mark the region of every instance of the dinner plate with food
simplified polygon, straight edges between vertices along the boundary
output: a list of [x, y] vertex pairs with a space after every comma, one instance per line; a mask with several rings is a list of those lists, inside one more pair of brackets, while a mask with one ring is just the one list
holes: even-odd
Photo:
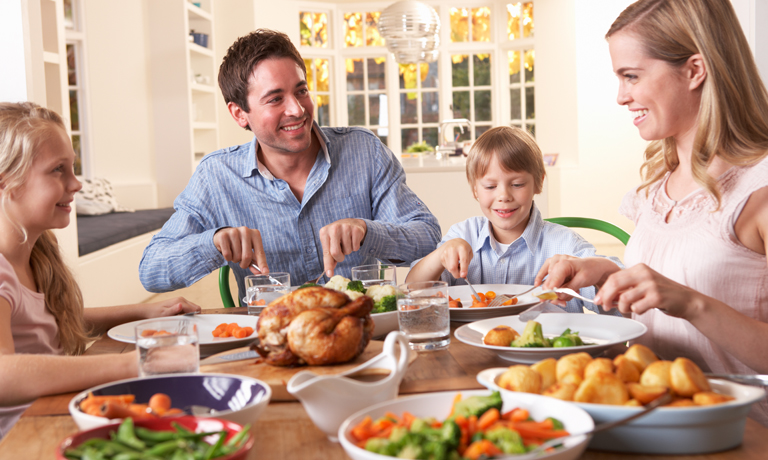
[[[479, 295], [481, 300], [474, 298], [470, 287], [466, 285], [449, 286], [448, 293], [451, 300], [449, 304], [451, 321], [470, 322], [503, 316], [518, 314], [530, 306], [542, 301], [529, 293], [519, 297], [515, 297], [515, 293], [528, 291], [532, 286], [510, 284], [478, 284], [473, 286]], [[488, 306], [498, 295], [505, 295], [513, 299], [498, 306]]]
[[531, 364], [549, 357], [558, 358], [567, 354], [583, 351], [594, 357], [612, 346], [641, 336], [647, 331], [647, 327], [638, 321], [617, 316], [592, 314], [554, 313], [542, 313], [535, 321], [523, 322], [516, 316], [508, 316], [483, 320], [463, 325], [456, 329], [454, 336], [459, 340], [470, 345], [494, 351], [503, 359], [511, 361]]
[[539, 394], [574, 403], [588, 412], [596, 424], [608, 423], [628, 417], [642, 411], [642, 406], [668, 393], [674, 395], [671, 402], [623, 426], [616, 427], [596, 434], [589, 444], [590, 449], [649, 454], [669, 454], [692, 455], [721, 451], [738, 446], [742, 442], [747, 415], [753, 403], [765, 398], [765, 391], [761, 388], [706, 377], [698, 366], [690, 360], [680, 357], [661, 360], [647, 347], [636, 343], [611, 360], [605, 357], [594, 358], [583, 352], [575, 352], [556, 358], [546, 358], [533, 364], [487, 369], [477, 375], [478, 382], [490, 389], [513, 394], [520, 392]]
[[[254, 341], [256, 337], [255, 333], [258, 316], [219, 314], [200, 314], [186, 318], [191, 320], [197, 325], [201, 358], [233, 348], [241, 347]], [[117, 341], [127, 343], [135, 343], [135, 326], [141, 321], [135, 321], [113, 327], [107, 333], [110, 338]]]

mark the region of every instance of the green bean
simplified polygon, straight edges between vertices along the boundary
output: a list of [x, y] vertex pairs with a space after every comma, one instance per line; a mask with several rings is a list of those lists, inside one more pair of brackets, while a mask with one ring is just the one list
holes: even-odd
[[226, 431], [222, 431], [217, 441], [208, 448], [204, 457], [204, 460], [209, 460], [215, 458], [215, 453], [220, 449], [224, 442], [226, 435]]
[[142, 460], [144, 459], [144, 455], [142, 453], [138, 452], [124, 452], [118, 454], [113, 457], [112, 456], [112, 460]]
[[178, 438], [179, 433], [175, 431], [158, 431], [152, 430], [142, 427], [134, 427], [135, 435], [140, 439], [146, 442], [150, 442], [157, 443], [167, 441]]
[[99, 451], [92, 447], [88, 447], [83, 451], [83, 455], [81, 457], [82, 460], [106, 460], [103, 454]]
[[135, 436], [133, 418], [125, 418], [118, 428], [116, 439], [119, 442], [129, 447], [139, 450], [143, 450], [147, 447], [145, 442]]
[[251, 425], [247, 423], [240, 432], [239, 432], [228, 441], [226, 445], [229, 446], [233, 446], [240, 447], [244, 441], [248, 438], [249, 432]]

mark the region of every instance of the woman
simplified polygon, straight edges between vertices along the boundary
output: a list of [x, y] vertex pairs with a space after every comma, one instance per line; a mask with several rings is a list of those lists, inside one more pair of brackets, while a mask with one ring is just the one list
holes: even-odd
[[[651, 142], [646, 150], [642, 185], [625, 196], [620, 211], [637, 224], [625, 252], [626, 271], [603, 259], [560, 256], [548, 260], [536, 278], [548, 288], [567, 286], [576, 289], [593, 284], [599, 287], [596, 302], [608, 308], [614, 307], [647, 325], [650, 331], [639, 340], [667, 360], [686, 355], [706, 371], [749, 374], [768, 373], [768, 179], [768, 96], [729, 0], [641, 0], [631, 5], [618, 17], [606, 35], [614, 69], [619, 79], [618, 104], [627, 106], [642, 137]], [[755, 404], [750, 415], [768, 427], [768, 402]]]

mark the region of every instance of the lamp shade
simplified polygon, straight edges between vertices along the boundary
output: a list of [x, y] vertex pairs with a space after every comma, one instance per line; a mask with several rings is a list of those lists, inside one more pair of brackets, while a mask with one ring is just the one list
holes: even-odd
[[386, 8], [380, 16], [378, 25], [380, 33], [385, 39], [388, 50], [393, 53], [397, 62], [404, 63], [431, 62], [437, 58], [439, 39], [440, 21], [436, 11], [429, 5], [413, 0], [405, 0], [393, 4]]

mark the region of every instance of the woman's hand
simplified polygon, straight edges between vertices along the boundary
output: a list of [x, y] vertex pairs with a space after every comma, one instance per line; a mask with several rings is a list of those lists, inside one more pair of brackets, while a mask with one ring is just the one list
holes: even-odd
[[441, 263], [444, 268], [451, 273], [454, 278], [466, 278], [469, 265], [473, 257], [472, 249], [468, 242], [460, 238], [456, 238], [450, 240], [445, 243], [438, 249]]
[[628, 269], [622, 270], [611, 275], [602, 286], [595, 299], [595, 304], [601, 304], [606, 311], [616, 305], [623, 314], [633, 313], [642, 314], [653, 308], [657, 308], [672, 316], [684, 318], [690, 321], [696, 316], [704, 300], [699, 292], [668, 279], [644, 264], [638, 264]]
[[146, 318], [152, 318], [168, 316], [192, 312], [201, 312], [201, 307], [189, 301], [183, 297], [177, 297], [153, 303], [145, 304]]
[[[556, 255], [546, 260], [534, 280], [534, 286], [541, 285], [544, 290], [550, 290], [562, 287], [570, 288], [577, 291], [584, 287], [602, 285], [610, 274], [621, 270], [616, 264], [605, 258], [596, 257], [582, 258], [569, 255]], [[573, 297], [558, 293], [558, 299], [550, 302], [557, 305], [564, 306]]]

